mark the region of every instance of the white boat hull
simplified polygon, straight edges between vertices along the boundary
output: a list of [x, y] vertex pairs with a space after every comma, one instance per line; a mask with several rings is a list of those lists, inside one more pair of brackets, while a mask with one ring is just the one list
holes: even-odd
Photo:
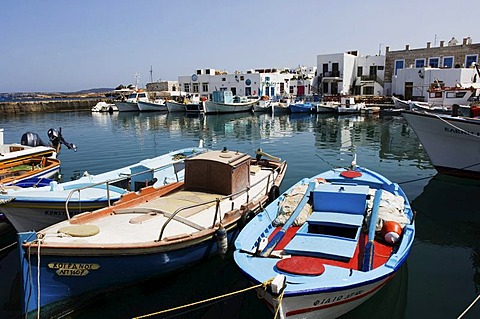
[[166, 105], [168, 112], [184, 112], [185, 110], [185, 105], [182, 103], [177, 102], [173, 101], [168, 101], [167, 100]]
[[431, 161], [437, 170], [448, 172], [457, 175], [462, 175], [465, 173], [480, 174], [480, 122], [479, 120], [424, 113], [416, 112], [403, 112], [403, 116], [416, 133]]
[[140, 111], [136, 102], [116, 102], [115, 104], [119, 112], [125, 112]]
[[157, 103], [140, 101], [136, 104], [138, 105], [138, 109], [142, 112], [162, 111], [167, 111], [167, 107], [165, 103]]
[[205, 104], [205, 113], [208, 114], [223, 113], [227, 113], [246, 112], [251, 111], [253, 106], [258, 103], [258, 101], [254, 101], [242, 103], [222, 103], [210, 101], [206, 101]]

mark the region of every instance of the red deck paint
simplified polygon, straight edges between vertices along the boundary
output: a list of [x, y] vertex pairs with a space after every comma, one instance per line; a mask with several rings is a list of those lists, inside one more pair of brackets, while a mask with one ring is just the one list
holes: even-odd
[[349, 178], [353, 178], [351, 179], [362, 176], [362, 173], [357, 171], [349, 170], [348, 171], [344, 171], [340, 174], [342, 177]]
[[294, 274], [302, 275], [306, 275], [317, 276], [323, 274], [325, 268], [320, 258], [311, 257], [303, 256], [293, 256], [290, 258], [286, 258], [281, 260], [276, 263], [276, 267], [281, 271]]
[[[353, 257], [347, 261], [343, 261], [334, 259], [314, 257], [318, 262], [324, 265], [330, 265], [349, 269], [360, 270], [362, 269], [363, 257], [366, 243], [368, 242], [368, 234], [361, 232], [359, 240]], [[374, 259], [373, 268], [376, 268], [382, 265], [387, 261], [391, 254], [393, 247], [379, 241], [374, 241]], [[295, 227], [291, 226], [286, 232], [282, 239], [275, 248], [275, 250], [283, 250], [285, 247], [295, 235], [299, 227]], [[270, 241], [276, 233], [282, 228], [278, 226], [273, 232], [269, 238]]]

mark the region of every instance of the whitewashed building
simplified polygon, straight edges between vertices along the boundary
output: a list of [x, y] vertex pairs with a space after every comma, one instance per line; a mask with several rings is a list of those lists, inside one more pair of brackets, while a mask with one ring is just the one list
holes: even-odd
[[383, 95], [384, 74], [385, 56], [380, 55], [370, 56], [358, 56], [358, 51], [350, 51], [345, 53], [327, 54], [317, 56], [317, 76], [314, 82], [315, 91], [320, 94], [329, 95], [347, 95], [351, 94], [358, 95]]
[[312, 81], [315, 74], [315, 68], [300, 67], [296, 69], [261, 69], [249, 70], [245, 72], [236, 71], [231, 74], [225, 71], [221, 71], [213, 69], [199, 69], [191, 75], [178, 77], [178, 81], [180, 89], [185, 92], [191, 94], [198, 94], [203, 97], [211, 99], [213, 91], [231, 90], [233, 95], [246, 96], [288, 96], [306, 95], [311, 94]]

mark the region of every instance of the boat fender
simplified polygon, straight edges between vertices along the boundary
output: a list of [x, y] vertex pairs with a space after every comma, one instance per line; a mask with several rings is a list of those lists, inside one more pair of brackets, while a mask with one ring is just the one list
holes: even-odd
[[219, 255], [223, 257], [227, 252], [228, 248], [227, 233], [223, 225], [219, 225], [221, 226], [216, 230], [217, 244], [217, 251]]
[[277, 185], [273, 185], [270, 190], [268, 194], [268, 199], [269, 203], [270, 203], [277, 199], [280, 195], [280, 191], [278, 186]]
[[381, 232], [384, 239], [388, 244], [392, 245], [396, 244], [399, 240], [402, 233], [402, 229], [400, 224], [394, 221], [385, 221], [383, 224]]
[[244, 228], [247, 223], [255, 216], [253, 212], [251, 210], [247, 210], [241, 215], [239, 220], [238, 221], [237, 225], [240, 230]]

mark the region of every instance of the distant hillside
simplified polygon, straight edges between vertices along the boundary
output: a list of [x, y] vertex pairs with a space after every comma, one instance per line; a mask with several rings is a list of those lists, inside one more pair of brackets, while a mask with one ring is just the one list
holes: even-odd
[[75, 92], [64, 92], [62, 93], [68, 94], [72, 93], [73, 94], [82, 94], [95, 93], [99, 93], [108, 92], [114, 90], [114, 88], [94, 88], [90, 89], [82, 90]]

